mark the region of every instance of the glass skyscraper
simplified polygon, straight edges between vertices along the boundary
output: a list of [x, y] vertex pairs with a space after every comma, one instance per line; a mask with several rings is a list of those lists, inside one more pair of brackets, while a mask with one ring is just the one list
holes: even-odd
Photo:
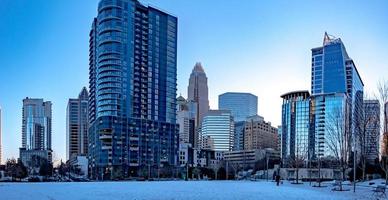
[[258, 102], [257, 96], [250, 93], [232, 92], [228, 92], [223, 94], [219, 95], [218, 100], [218, 106], [220, 110], [230, 110], [235, 122], [234, 141], [233, 150], [243, 150], [244, 148], [245, 122], [246, 124], [247, 117], [253, 116], [257, 115], [257, 100]]
[[20, 158], [24, 165], [29, 166], [33, 156], [38, 156], [42, 158], [47, 159], [50, 163], [52, 158], [51, 156], [52, 148], [51, 144], [52, 126], [52, 105], [50, 101], [45, 101], [42, 99], [34, 98], [30, 98], [26, 97], [28, 98], [23, 99], [22, 122], [22, 146], [20, 149]]
[[219, 95], [218, 102], [218, 106], [220, 110], [230, 110], [234, 118], [234, 121], [238, 122], [239, 121], [245, 121], [247, 117], [257, 115], [257, 110], [258, 100], [257, 96], [254, 95], [250, 93], [230, 92], [228, 92], [223, 94]]
[[282, 110], [281, 145], [281, 157], [285, 165], [292, 159], [303, 159], [307, 160], [311, 156], [313, 151], [314, 145], [312, 137], [310, 130], [310, 95], [308, 91], [297, 91], [293, 92], [287, 93], [280, 97], [283, 98]]
[[[329, 118], [337, 114], [333, 112], [344, 112], [339, 115], [345, 117], [342, 130], [347, 131], [352, 134], [352, 137], [356, 137], [360, 130], [355, 124], [362, 118], [363, 100], [363, 83], [355, 65], [353, 61], [348, 55], [344, 45], [340, 38], [336, 38], [325, 33], [322, 47], [312, 48], [312, 72], [311, 76], [312, 106], [312, 120], [314, 120], [313, 132], [315, 133], [315, 142], [316, 146], [315, 150], [319, 156], [328, 156], [330, 152], [327, 145], [327, 134], [330, 123]], [[354, 144], [353, 147], [357, 148], [358, 145]]]
[[45, 101], [42, 99], [35, 99], [26, 97], [23, 101], [22, 139], [22, 147], [28, 150], [51, 150], [51, 135], [52, 131], [51, 122], [52, 116], [51, 105], [52, 105], [50, 101]]
[[88, 90], [84, 87], [77, 98], [73, 98], [69, 99], [67, 107], [66, 120], [66, 141], [67, 147], [66, 151], [67, 161], [72, 157], [77, 156], [86, 156], [88, 151], [88, 133], [87, 135], [88, 129]]
[[204, 115], [203, 122], [201, 128], [201, 132], [200, 141], [202, 149], [208, 149], [218, 151], [230, 151], [233, 149], [234, 139], [234, 123], [233, 118], [230, 111], [226, 110], [209, 110], [205, 116]]
[[136, 0], [100, 0], [98, 7], [98, 16], [94, 19], [90, 33], [89, 101], [89, 159], [92, 178], [115, 178], [115, 176], [139, 176], [141, 170], [158, 168], [166, 163], [172, 165], [176, 164], [178, 147], [178, 127], [176, 123], [177, 29], [177, 18], [155, 8], [144, 6]]

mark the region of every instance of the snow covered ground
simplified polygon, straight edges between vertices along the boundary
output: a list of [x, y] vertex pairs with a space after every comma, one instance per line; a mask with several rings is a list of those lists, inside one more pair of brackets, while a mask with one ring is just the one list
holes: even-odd
[[[57, 183], [0, 183], [0, 200], [67, 200], [71, 199], [94, 200], [112, 199], [125, 200], [178, 200], [182, 199], [189, 200], [259, 200], [275, 199], [298, 200], [321, 200], [372, 199], [376, 199], [372, 194], [372, 187], [367, 187], [367, 184], [357, 187], [357, 192], [353, 194], [353, 190], [341, 192], [331, 191], [332, 186], [318, 188], [312, 187], [307, 183], [297, 185], [286, 182], [277, 188], [274, 182], [259, 181], [255, 182], [251, 181], [167, 181], [165, 182], [93, 182], [83, 183], [79, 182]], [[352, 186], [343, 186], [349, 190]]]

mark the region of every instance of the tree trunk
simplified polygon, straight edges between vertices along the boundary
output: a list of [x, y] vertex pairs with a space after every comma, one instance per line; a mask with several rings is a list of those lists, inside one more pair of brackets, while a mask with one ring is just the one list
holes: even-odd
[[365, 181], [366, 171], [366, 165], [364, 162], [363, 167], [362, 177], [363, 181]]

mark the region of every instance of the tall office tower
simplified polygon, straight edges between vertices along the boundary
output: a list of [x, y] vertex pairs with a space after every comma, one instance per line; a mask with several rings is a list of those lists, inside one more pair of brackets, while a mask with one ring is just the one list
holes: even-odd
[[197, 102], [197, 120], [196, 124], [197, 128], [199, 127], [205, 114], [208, 112], [209, 108], [208, 91], [207, 78], [204, 70], [200, 62], [196, 63], [190, 75], [188, 89], [188, 101], [192, 101]]
[[234, 119], [235, 122], [241, 121], [245, 121], [247, 117], [257, 115], [257, 110], [258, 100], [257, 96], [254, 95], [250, 93], [228, 92], [223, 94], [219, 95], [218, 101], [219, 109], [222, 110], [230, 110]]
[[365, 128], [364, 133], [360, 138], [361, 138], [361, 142], [365, 144], [362, 145], [362, 151], [366, 156], [367, 160], [370, 164], [374, 164], [379, 157], [380, 137], [380, 104], [378, 100], [364, 100], [364, 116], [362, 121], [361, 128]]
[[229, 92], [219, 95], [218, 100], [218, 106], [220, 110], [230, 110], [234, 119], [235, 123], [235, 133], [233, 150], [243, 150], [244, 148], [245, 120], [246, 122], [247, 117], [257, 115], [257, 96], [249, 93]]
[[244, 146], [244, 150], [264, 149], [269, 148], [276, 150], [278, 146], [278, 129], [272, 126], [270, 122], [265, 122], [263, 117], [257, 115], [248, 118], [245, 124]]
[[177, 124], [179, 124], [179, 142], [180, 144], [185, 143], [190, 143], [192, 148], [194, 144], [195, 130], [195, 123], [196, 113], [197, 103], [192, 101], [187, 101], [184, 97], [180, 96], [177, 99]]
[[[312, 120], [314, 120], [314, 125], [312, 130], [315, 134], [316, 152], [319, 152], [319, 156], [328, 156], [330, 153], [327, 142], [328, 140], [328, 134], [330, 127], [333, 123], [330, 122], [335, 115], [338, 120], [344, 121], [342, 130], [347, 130], [351, 135], [356, 137], [360, 131], [356, 124], [362, 117], [363, 101], [363, 83], [353, 61], [347, 54], [345, 47], [340, 38], [336, 38], [325, 33], [322, 47], [312, 48], [312, 77], [311, 81], [312, 101], [313, 110], [312, 115]], [[359, 145], [352, 144], [353, 148], [359, 149]], [[345, 119], [338, 119], [338, 116]]]
[[234, 123], [233, 118], [230, 111], [226, 110], [209, 110], [205, 116], [204, 116], [201, 130], [200, 143], [200, 147], [203, 149], [208, 149], [218, 151], [230, 151], [233, 149], [234, 129]]
[[89, 147], [88, 151], [92, 178], [114, 178], [120, 174], [124, 176], [140, 176], [145, 169], [151, 169], [151, 177], [155, 168], [164, 164], [176, 165], [178, 146], [178, 127], [176, 123], [177, 45], [177, 18], [155, 8], [144, 6], [136, 0], [101, 0], [98, 5], [98, 16], [94, 19], [90, 33], [89, 86], [90, 95], [89, 102]]
[[51, 145], [52, 123], [52, 103], [49, 101], [45, 101], [42, 99], [34, 98], [30, 98], [26, 97], [28, 98], [23, 99], [22, 122], [22, 148], [20, 148], [20, 158], [25, 165], [29, 167], [31, 160], [32, 156], [38, 156], [46, 159], [51, 162], [51, 157], [52, 149]]
[[84, 87], [77, 98], [73, 98], [69, 99], [67, 107], [66, 122], [66, 142], [67, 150], [66, 155], [68, 160], [73, 157], [78, 156], [86, 156], [88, 151], [88, 93], [87, 89]]
[[0, 106], [0, 166], [2, 162], [2, 111]]
[[281, 156], [284, 163], [289, 163], [290, 159], [292, 160], [296, 158], [301, 159], [302, 158], [308, 160], [312, 154], [314, 147], [314, 141], [310, 133], [309, 128], [310, 101], [309, 99], [310, 95], [308, 91], [296, 91], [294, 92], [286, 93], [280, 97], [283, 98], [282, 109], [282, 125], [281, 129], [282, 131], [281, 142], [282, 140], [281, 149]]

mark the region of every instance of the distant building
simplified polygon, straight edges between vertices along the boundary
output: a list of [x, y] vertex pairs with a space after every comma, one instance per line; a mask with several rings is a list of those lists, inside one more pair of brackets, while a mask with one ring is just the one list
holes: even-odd
[[218, 151], [231, 151], [233, 147], [234, 141], [233, 142], [234, 136], [234, 123], [233, 118], [230, 111], [224, 110], [209, 110], [205, 116], [204, 115], [201, 131], [201, 149], [208, 149]]
[[86, 156], [72, 156], [69, 160], [69, 162], [68, 162], [74, 171], [75, 169], [79, 172], [75, 173], [75, 174], [83, 176], [85, 178], [89, 177], [88, 176], [88, 160]]
[[245, 121], [247, 117], [257, 115], [257, 110], [258, 100], [257, 96], [254, 95], [250, 93], [230, 92], [229, 92], [219, 95], [218, 100], [218, 105], [220, 110], [230, 110], [234, 118], [234, 122]]
[[280, 160], [280, 152], [273, 149], [267, 148], [269, 149], [256, 149], [246, 150], [234, 151], [224, 152], [224, 161], [236, 168], [244, 168], [249, 167], [253, 168], [257, 162], [265, 160], [267, 158], [273, 161], [278, 160], [276, 161]]
[[194, 146], [196, 134], [195, 124], [196, 122], [196, 115], [197, 103], [192, 101], [186, 101], [183, 96], [179, 96], [177, 99], [177, 124], [179, 124], [179, 143], [189, 143], [193, 146]]
[[243, 150], [244, 149], [244, 145], [245, 127], [246, 121], [237, 121], [239, 122], [235, 122], [234, 127], [235, 127], [234, 134], [234, 140], [233, 151]]
[[20, 148], [20, 158], [27, 167], [33, 155], [38, 156], [48, 160], [50, 163], [52, 160], [51, 135], [52, 133], [52, 111], [51, 109], [52, 105], [50, 101], [44, 101], [43, 99], [28, 98], [28, 97], [23, 100], [22, 128], [22, 148]]
[[[190, 75], [188, 89], [188, 101], [192, 101], [198, 103], [196, 104], [197, 108], [196, 111], [197, 111], [196, 115], [196, 129], [200, 128], [204, 115], [208, 112], [209, 108], [208, 92], [207, 77], [205, 72], [201, 64], [202, 63], [197, 62], [194, 67], [191, 74]], [[198, 140], [199, 138], [197, 134], [195, 137], [194, 147], [198, 147]], [[198, 131], [195, 132], [198, 133]]]
[[244, 150], [264, 149], [269, 148], [273, 149], [277, 149], [278, 145], [278, 132], [277, 128], [273, 127], [272, 127], [270, 122], [265, 122], [263, 117], [259, 116], [255, 116], [248, 118], [245, 124], [244, 145]]
[[380, 104], [378, 100], [364, 100], [364, 118], [363, 122], [366, 124], [361, 124], [362, 128], [366, 127], [365, 128], [365, 138], [364, 143], [365, 141], [364, 147], [362, 150], [366, 155], [367, 161], [372, 164], [374, 164], [379, 158], [380, 136]]
[[308, 159], [309, 152], [312, 153], [314, 146], [314, 140], [313, 136], [309, 134], [309, 126], [310, 103], [309, 99], [310, 95], [308, 91], [296, 91], [287, 93], [281, 96], [283, 98], [282, 111], [282, 125], [281, 130], [282, 134], [281, 143], [281, 156], [283, 163], [287, 163], [289, 159], [294, 159], [297, 157], [301, 158]]
[[212, 168], [216, 168], [220, 167], [221, 162], [224, 158], [223, 156], [225, 151], [219, 151], [207, 149], [199, 149], [201, 150], [195, 149], [195, 151], [194, 151], [196, 155], [193, 157], [195, 158], [194, 163], [197, 163], [193, 166], [205, 167]]
[[191, 144], [183, 143], [185, 144], [180, 144], [178, 158], [180, 167], [216, 167], [220, 166], [221, 163], [220, 163], [223, 159], [223, 152], [221, 151], [216, 151], [208, 149], [204, 149], [192, 148]]
[[84, 87], [77, 98], [69, 99], [67, 107], [66, 120], [66, 139], [67, 153], [66, 151], [67, 160], [74, 156], [86, 156], [88, 151], [88, 90]]
[[228, 92], [223, 94], [219, 95], [218, 100], [218, 105], [220, 110], [230, 110], [232, 114], [233, 118], [235, 122], [235, 130], [233, 150], [243, 150], [244, 146], [245, 122], [247, 117], [257, 115], [257, 96], [249, 93], [232, 92]]
[[190, 143], [180, 143], [179, 146], [178, 161], [178, 165], [181, 167], [185, 167], [186, 165], [193, 166], [194, 166], [194, 150]]

